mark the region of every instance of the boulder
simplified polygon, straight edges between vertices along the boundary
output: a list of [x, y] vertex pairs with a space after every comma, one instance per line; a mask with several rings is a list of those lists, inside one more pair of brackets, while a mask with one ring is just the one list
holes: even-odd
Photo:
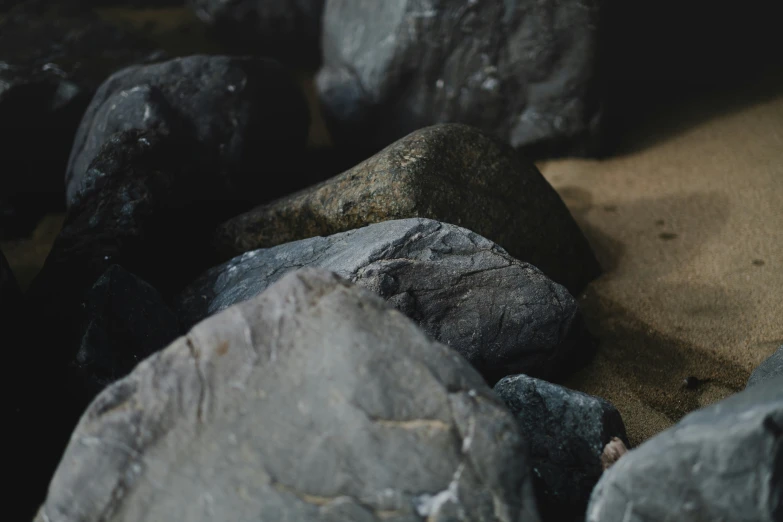
[[539, 507], [543, 520], [583, 522], [591, 492], [604, 470], [602, 459], [606, 447], [615, 439], [619, 439], [623, 448], [629, 445], [622, 418], [614, 406], [603, 399], [524, 375], [503, 377], [493, 388], [514, 415], [522, 431], [531, 444], [531, 465], [533, 469], [533, 482]]
[[416, 131], [355, 167], [329, 180], [231, 219], [219, 228], [216, 242], [229, 258], [239, 253], [315, 236], [333, 234], [388, 220], [421, 217], [454, 224], [467, 228], [497, 243], [513, 257], [532, 264], [576, 295], [593, 279], [600, 274], [600, 268], [587, 241], [559, 196], [533, 164], [520, 158], [506, 145], [474, 128], [457, 124], [443, 124]]
[[205, 273], [181, 294], [176, 305], [183, 324], [188, 326], [239, 302], [252, 298], [288, 272], [307, 266], [330, 270], [379, 295], [415, 321], [435, 339], [448, 345], [467, 358], [491, 384], [506, 375], [523, 371], [547, 377], [566, 374], [585, 362], [592, 352], [577, 303], [563, 287], [553, 282], [533, 266], [516, 260], [492, 242], [463, 228], [426, 219], [413, 218], [378, 223], [359, 229], [326, 237], [317, 237], [246, 253]]
[[326, 272], [308, 270], [291, 274], [262, 294], [203, 322], [162, 351], [145, 360], [127, 377], [107, 388], [87, 409], [74, 433], [35, 521], [88, 521], [202, 520], [393, 521], [435, 520], [538, 521], [530, 480], [525, 441], [512, 416], [464, 359], [426, 336], [412, 322], [374, 296]]
[[90, 164], [112, 134], [132, 129], [161, 129], [193, 139], [196, 146], [219, 158], [218, 167], [212, 174], [215, 190], [233, 193], [255, 204], [283, 193], [273, 195], [274, 177], [285, 178], [281, 174], [307, 143], [309, 116], [304, 98], [289, 73], [274, 61], [259, 58], [195, 55], [154, 64], [126, 68], [109, 77], [97, 91], [85, 113], [76, 135], [66, 173], [67, 196], [69, 207], [96, 181], [87, 175]]
[[753, 371], [748, 381], [747, 386], [748, 387], [754, 386], [783, 374], [783, 344], [774, 353]]
[[336, 140], [348, 143], [370, 141], [380, 148], [423, 126], [447, 122], [471, 124], [516, 146], [536, 149], [538, 154], [591, 154], [599, 151], [605, 95], [604, 67], [599, 50], [604, 4], [603, 0], [442, 0], [424, 3], [417, 0], [399, 0], [378, 5], [360, 0], [327, 0], [324, 11], [322, 44], [325, 62], [316, 79], [320, 99]]
[[588, 511], [588, 522], [639, 522], [653, 520], [675, 520], [686, 522], [722, 520], [736, 522], [778, 522], [783, 520], [783, 375], [758, 384], [715, 404], [689, 414], [673, 427], [655, 436], [626, 454], [604, 474], [592, 494]]

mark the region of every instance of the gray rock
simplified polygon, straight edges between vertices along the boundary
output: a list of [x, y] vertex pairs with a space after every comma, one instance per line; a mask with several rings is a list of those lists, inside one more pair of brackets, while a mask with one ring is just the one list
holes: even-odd
[[616, 437], [625, 445], [629, 445], [621, 415], [613, 405], [602, 399], [524, 375], [516, 375], [504, 378], [495, 385], [494, 390], [506, 404], [515, 417], [524, 435], [531, 442], [531, 465], [533, 469], [533, 481], [539, 508], [543, 519], [555, 521], [584, 521], [587, 505], [591, 492], [603, 472], [602, 455], [606, 446]]
[[88, 174], [88, 167], [104, 143], [115, 133], [135, 129], [161, 129], [193, 138], [204, 150], [220, 156], [220, 170], [213, 173], [216, 191], [228, 190], [252, 201], [259, 202], [282, 194], [271, 194], [270, 177], [281, 172], [306, 144], [309, 121], [305, 100], [288, 72], [275, 62], [266, 59], [195, 55], [150, 65], [129, 67], [116, 73], [106, 80], [97, 91], [85, 113], [76, 135], [66, 173], [67, 199], [70, 207], [77, 201], [83, 191], [95, 183]]
[[588, 511], [588, 522], [640, 522], [654, 520], [675, 520], [685, 522], [727, 521], [736, 522], [780, 522], [783, 518], [783, 377], [778, 376], [710, 406], [689, 414], [673, 427], [650, 439], [624, 456], [604, 474], [592, 494]]
[[287, 272], [306, 266], [328, 269], [378, 294], [415, 321], [435, 339], [452, 347], [465, 357], [492, 383], [506, 375], [522, 372], [545, 376], [568, 372], [590, 355], [577, 303], [568, 292], [531, 265], [515, 260], [493, 242], [463, 228], [430, 220], [416, 218], [384, 222], [326, 237], [317, 237], [250, 252], [208, 271], [182, 293], [176, 306], [182, 322], [186, 326], [258, 294]]
[[749, 379], [746, 387], [756, 386], [761, 383], [774, 378], [783, 374], [783, 344], [775, 352], [753, 371]]
[[164, 350], [144, 361], [126, 378], [107, 388], [90, 406], [77, 426], [36, 519], [66, 522], [190, 520], [215, 522], [243, 520], [350, 521], [538, 521], [530, 480], [525, 441], [511, 414], [465, 361], [448, 348], [427, 338], [412, 322], [374, 296], [328, 273], [308, 269], [288, 276], [260, 296], [205, 321]]
[[327, 0], [324, 12], [323, 40], [324, 66], [317, 76], [318, 91], [336, 138], [352, 143], [369, 140], [380, 148], [418, 128], [447, 121], [473, 125], [517, 146], [535, 147], [559, 154], [596, 152], [602, 119], [604, 98], [598, 53], [602, 0], [441, 0], [430, 2], [411, 0], [376, 3], [359, 0]]

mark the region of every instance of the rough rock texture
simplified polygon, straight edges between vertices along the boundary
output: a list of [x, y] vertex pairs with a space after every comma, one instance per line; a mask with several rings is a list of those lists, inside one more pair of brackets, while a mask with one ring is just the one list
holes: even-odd
[[774, 378], [783, 374], [783, 344], [776, 350], [777, 351], [755, 369], [748, 380], [747, 387], [755, 386], [761, 383]]
[[80, 346], [75, 359], [75, 364], [85, 375], [86, 379], [96, 392], [112, 382], [127, 375], [139, 362], [155, 352], [165, 347], [181, 334], [177, 317], [164, 301], [160, 294], [150, 285], [118, 265], [112, 265], [95, 283], [84, 299], [86, 319]]
[[309, 67], [317, 66], [321, 61], [320, 51], [321, 21], [325, 0], [187, 0], [199, 18], [214, 28], [218, 37], [229, 46], [243, 53], [247, 52], [276, 58], [284, 62]]
[[533, 266], [513, 259], [492, 242], [463, 228], [424, 219], [409, 219], [384, 222], [327, 237], [318, 237], [247, 253], [208, 271], [186, 289], [178, 299], [177, 309], [183, 324], [187, 326], [234, 304], [253, 297], [288, 272], [306, 266], [320, 267], [335, 272], [376, 293], [414, 320], [431, 336], [461, 353], [492, 383], [511, 373], [525, 372], [545, 376], [565, 374], [585, 362], [591, 354], [592, 344], [586, 335], [577, 303], [563, 287], [551, 281]]
[[123, 130], [160, 128], [192, 137], [200, 147], [219, 157], [219, 171], [213, 174], [216, 191], [229, 190], [258, 203], [270, 197], [273, 176], [284, 171], [286, 163], [306, 146], [309, 118], [304, 98], [288, 72], [275, 62], [266, 59], [195, 55], [150, 65], [129, 67], [114, 74], [101, 85], [85, 113], [75, 138], [66, 174], [68, 205], [78, 201], [79, 193], [95, 181], [85, 174], [90, 163], [111, 135]]
[[451, 223], [467, 228], [495, 242], [516, 258], [531, 263], [576, 295], [601, 271], [589, 245], [561, 199], [532, 163], [519, 159], [508, 146], [471, 127], [455, 124], [445, 124], [422, 129], [400, 140], [361, 164], [325, 182], [267, 205], [261, 206], [224, 224], [219, 231], [217, 241], [225, 251], [235, 254], [314, 236], [332, 234], [387, 220], [420, 217]]
[[469, 365], [445, 346], [432, 341], [410, 321], [376, 297], [328, 273], [309, 270], [289, 275], [262, 295], [199, 324], [189, 334], [143, 362], [131, 375], [106, 389], [86, 411], [74, 433], [36, 520], [93, 521], [189, 520], [406, 521], [436, 520], [537, 521], [524, 440], [512, 416]]
[[2, 159], [0, 182], [0, 237], [10, 238], [29, 235], [43, 212], [62, 209], [64, 200], [62, 178], [78, 124], [95, 90], [108, 75], [125, 66], [162, 58], [162, 53], [154, 52], [150, 44], [87, 12], [76, 12], [41, 2], [24, 1], [0, 20], [0, 155]]
[[592, 495], [588, 512], [588, 522], [641, 522], [650, 520], [760, 522], [778, 522], [783, 520], [783, 376], [778, 376], [685, 417], [673, 427], [650, 439], [624, 456], [603, 475]]
[[515, 417], [524, 435], [530, 441], [535, 493], [543, 520], [560, 521], [584, 521], [588, 501], [592, 490], [603, 472], [602, 455], [606, 446], [616, 439], [628, 446], [628, 441], [620, 414], [615, 407], [605, 400], [524, 375], [516, 375], [503, 378], [494, 387], [494, 391], [506, 404]]
[[324, 65], [316, 80], [327, 117], [333, 121], [334, 135], [349, 142], [369, 140], [381, 147], [416, 129], [437, 123], [456, 122], [470, 124], [492, 133], [515, 146], [534, 146], [555, 154], [592, 153], [598, 148], [604, 100], [603, 70], [599, 50], [602, 0], [440, 0], [432, 2], [401, 0], [378, 5], [360, 0], [327, 0], [324, 12], [323, 41]]

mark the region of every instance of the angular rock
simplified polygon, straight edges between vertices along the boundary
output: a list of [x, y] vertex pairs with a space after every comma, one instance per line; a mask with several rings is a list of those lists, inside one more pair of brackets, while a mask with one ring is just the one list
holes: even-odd
[[108, 75], [125, 66], [160, 59], [163, 55], [146, 42], [84, 10], [66, 9], [59, 5], [25, 0], [0, 20], [0, 154], [2, 158], [0, 184], [0, 237], [10, 238], [29, 235], [40, 217], [46, 212], [63, 210], [62, 176], [79, 122], [95, 90]]
[[533, 483], [542, 519], [556, 521], [584, 521], [586, 509], [591, 492], [603, 472], [602, 455], [606, 446], [615, 438], [619, 439], [625, 446], [629, 445], [622, 419], [615, 407], [605, 400], [524, 375], [516, 375], [503, 378], [494, 386], [494, 390], [514, 415], [523, 433], [531, 445], [531, 465], [533, 469]]
[[389, 521], [440, 520], [537, 521], [524, 440], [512, 416], [464, 360], [417, 329], [413, 323], [374, 296], [328, 273], [304, 271], [289, 275], [265, 293], [205, 321], [168, 347], [143, 362], [127, 377], [107, 388], [85, 412], [54, 476], [36, 521], [206, 520]]
[[563, 287], [551, 281], [533, 266], [517, 261], [492, 242], [463, 228], [430, 220], [413, 218], [379, 223], [355, 230], [326, 237], [318, 237], [247, 253], [206, 272], [179, 296], [176, 307], [184, 326], [191, 325], [238, 302], [252, 298], [286, 273], [307, 266], [330, 270], [379, 295], [414, 320], [435, 339], [448, 345], [467, 358], [491, 384], [506, 375], [523, 371], [547, 377], [567, 373], [582, 364], [592, 353], [576, 301]]
[[783, 519], [783, 376], [778, 376], [710, 406], [689, 414], [673, 427], [655, 436], [624, 456], [604, 474], [592, 494], [588, 511], [588, 522], [639, 522], [653, 520], [674, 520], [689, 522], [720, 520], [742, 522], [777, 522]]
[[272, 57], [287, 63], [308, 67], [318, 66], [321, 59], [320, 45], [321, 31], [321, 21], [325, 0], [187, 0], [190, 6], [201, 20], [213, 27], [218, 37], [229, 46], [242, 53], [250, 53]]
[[324, 9], [323, 40], [324, 65], [317, 77], [318, 90], [327, 117], [331, 120], [335, 137], [350, 143], [370, 140], [380, 148], [416, 129], [437, 123], [456, 122], [474, 125], [516, 146], [534, 147], [550, 154], [597, 153], [605, 98], [600, 43], [603, 1], [599, 0], [482, 0], [443, 0], [426, 4], [416, 0], [385, 2], [380, 6], [360, 0], [328, 0]]
[[746, 386], [747, 387], [755, 386], [763, 382], [765, 382], [783, 374], [783, 344], [774, 353], [753, 371]]
[[88, 167], [102, 146], [113, 133], [133, 129], [163, 129], [192, 138], [197, 146], [218, 157], [218, 168], [213, 177], [216, 191], [231, 191], [255, 203], [271, 198], [275, 177], [281, 178], [286, 166], [306, 146], [309, 118], [304, 98], [288, 72], [275, 62], [266, 59], [195, 55], [150, 65], [129, 67], [114, 74], [101, 85], [87, 109], [77, 132], [66, 173], [67, 197], [69, 206], [78, 201], [80, 193], [95, 182], [86, 175]]
[[465, 227], [497, 243], [513, 257], [532, 264], [576, 295], [593, 279], [600, 274], [600, 268], [587, 241], [559, 196], [532, 163], [522, 160], [507, 146], [476, 129], [464, 125], [444, 124], [419, 130], [400, 140], [361, 164], [327, 181], [234, 218], [220, 228], [216, 241], [224, 251], [231, 255], [314, 236], [332, 234], [387, 220], [424, 217]]

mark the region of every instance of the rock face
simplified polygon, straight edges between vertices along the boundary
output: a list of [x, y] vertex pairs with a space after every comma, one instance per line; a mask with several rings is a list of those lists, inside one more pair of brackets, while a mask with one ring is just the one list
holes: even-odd
[[321, 184], [255, 209], [224, 224], [218, 232], [217, 243], [232, 255], [309, 237], [332, 234], [387, 220], [424, 217], [465, 227], [497, 243], [513, 257], [531, 263], [575, 295], [600, 273], [600, 268], [587, 241], [558, 195], [532, 163], [519, 159], [510, 148], [476, 129], [464, 125], [445, 124], [422, 129], [400, 140], [361, 164]]
[[324, 15], [323, 39], [324, 65], [317, 78], [318, 90], [327, 115], [333, 120], [334, 133], [348, 142], [367, 139], [382, 147], [418, 128], [437, 123], [458, 122], [473, 125], [494, 134], [515, 146], [535, 146], [556, 154], [591, 153], [597, 150], [604, 100], [599, 44], [602, 0], [577, 1], [531, 0], [442, 0], [424, 3], [417, 0], [385, 1], [381, 7], [359, 0], [327, 0]]
[[202, 148], [219, 157], [219, 170], [213, 174], [215, 190], [230, 191], [257, 202], [269, 197], [271, 178], [285, 168], [285, 160], [305, 148], [307, 138], [309, 118], [304, 99], [289, 74], [277, 63], [266, 59], [195, 55], [150, 65], [129, 67], [114, 74], [101, 85], [85, 113], [75, 138], [66, 174], [68, 205], [73, 205], [83, 190], [96, 182], [86, 175], [89, 165], [112, 134], [131, 129], [165, 129], [175, 134], [188, 135]]
[[320, 51], [321, 21], [325, 0], [189, 0], [188, 2], [199, 18], [214, 28], [217, 35], [223, 42], [239, 51], [274, 57], [286, 63], [312, 67], [320, 63]]
[[[84, 521], [201, 520], [395, 521], [438, 520], [537, 521], [524, 440], [512, 416], [464, 360], [417, 329], [413, 323], [374, 296], [324, 272], [304, 271], [289, 275], [264, 294], [205, 321], [164, 350], [141, 363], [131, 375], [106, 389], [86, 411], [73, 435], [36, 520]], [[158, 494], [164, 482], [167, 495]]]
[[783, 345], [781, 345], [774, 354], [764, 361], [760, 366], [755, 369], [748, 380], [747, 387], [754, 386], [772, 379], [783, 374]]
[[592, 354], [577, 303], [563, 287], [551, 281], [533, 266], [513, 259], [492, 242], [463, 228], [424, 219], [409, 219], [384, 222], [328, 237], [318, 237], [247, 253], [204, 274], [179, 297], [177, 307], [184, 326], [191, 325], [236, 303], [252, 298], [286, 273], [307, 266], [328, 269], [379, 295], [415, 321], [435, 339], [448, 345], [463, 355], [491, 382], [520, 371], [546, 376], [566, 373], [583, 363]]
[[711, 520], [773, 522], [783, 521], [783, 377], [778, 376], [685, 417], [675, 426], [650, 439], [624, 456], [603, 475], [592, 495], [588, 512], [588, 522], [640, 522], [650, 520], [675, 520], [687, 522]]
[[20, 237], [30, 234], [40, 216], [49, 211], [61, 210], [63, 206], [62, 176], [79, 122], [94, 92], [107, 76], [122, 67], [161, 58], [163, 53], [155, 52], [149, 44], [92, 14], [42, 2], [20, 2], [0, 20], [0, 145], [3, 175], [0, 179], [0, 238]]
[[588, 501], [592, 490], [603, 472], [602, 455], [606, 446], [615, 438], [628, 445], [624, 424], [618, 411], [606, 400], [523, 375], [516, 375], [504, 378], [495, 385], [494, 391], [506, 404], [517, 420], [522, 432], [531, 443], [531, 464], [533, 468], [534, 486], [539, 508], [543, 519], [555, 521], [584, 521]]

